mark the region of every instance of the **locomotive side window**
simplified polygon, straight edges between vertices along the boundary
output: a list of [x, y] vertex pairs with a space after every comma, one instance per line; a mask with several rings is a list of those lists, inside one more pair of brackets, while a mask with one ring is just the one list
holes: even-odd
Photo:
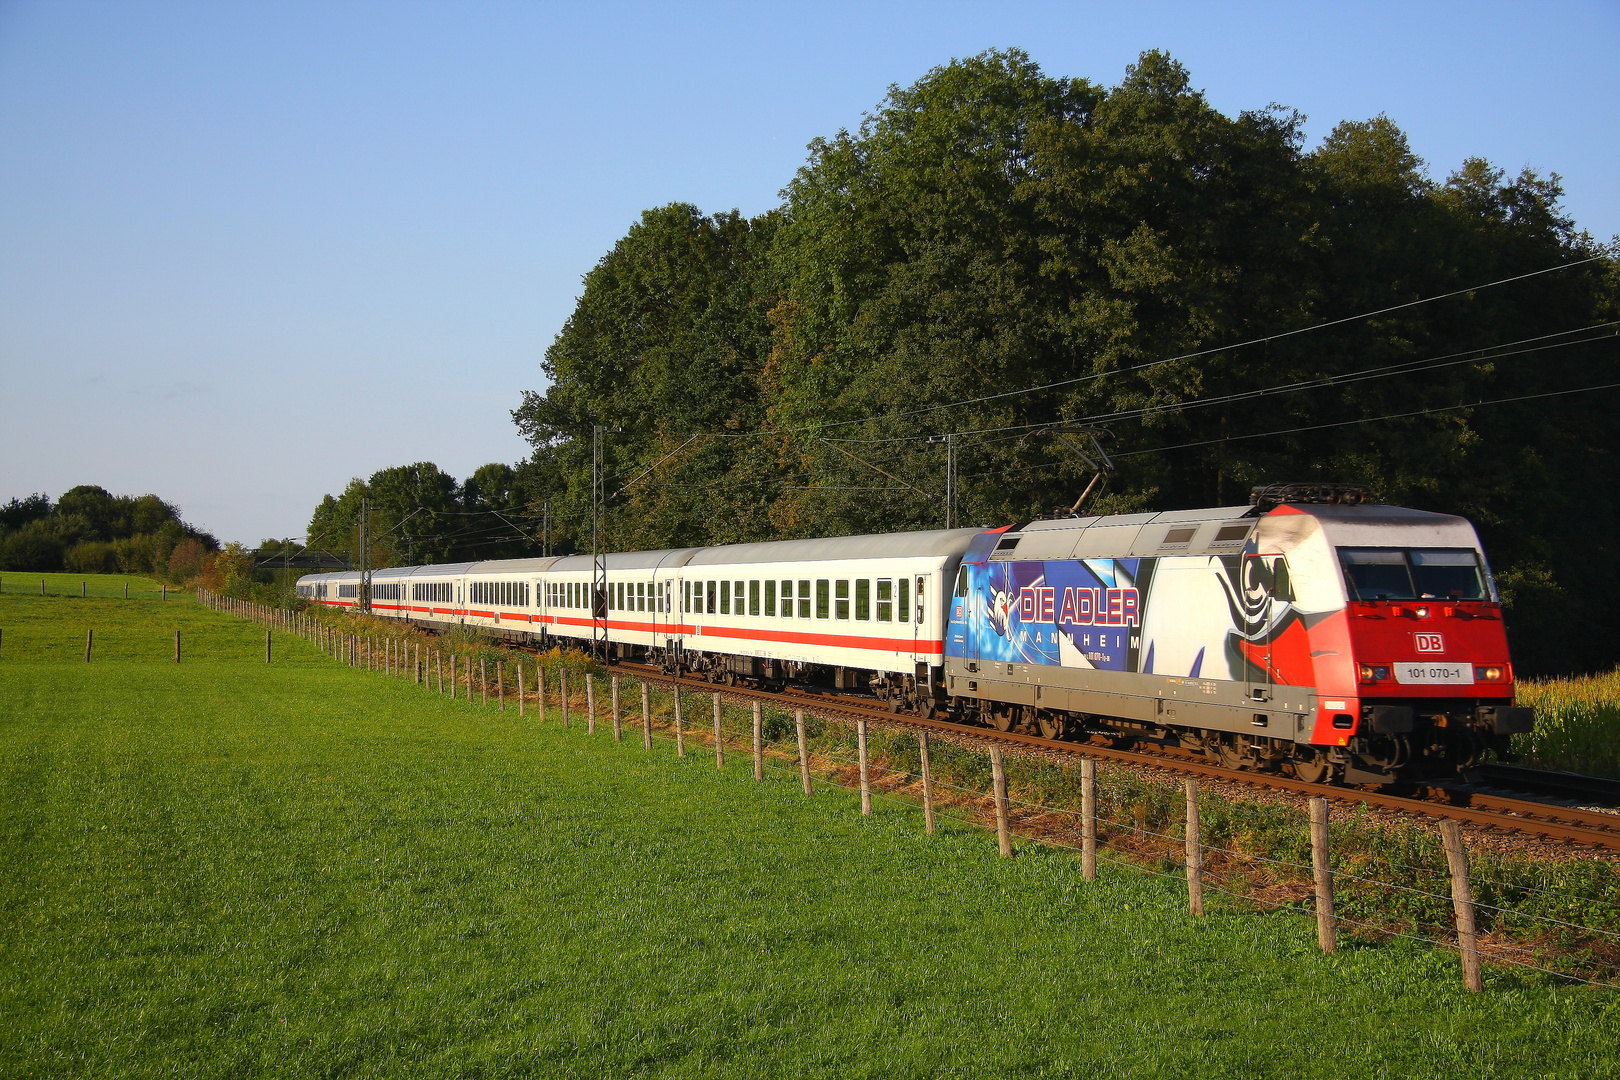
[[810, 597], [811, 581], [802, 579], [798, 582], [798, 618], [809, 619], [811, 616], [811, 601]]
[[891, 579], [879, 578], [877, 582], [877, 622], [891, 622], [893, 618], [893, 583]]
[[968, 593], [968, 568], [963, 564], [959, 569], [956, 582], [955, 595], [959, 597], [966, 597]]
[[863, 578], [855, 580], [855, 618], [859, 621], [870, 621], [871, 581]]

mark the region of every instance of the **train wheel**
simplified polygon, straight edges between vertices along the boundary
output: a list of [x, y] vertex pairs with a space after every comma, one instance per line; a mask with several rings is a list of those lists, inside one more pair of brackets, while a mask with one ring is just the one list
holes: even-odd
[[1069, 733], [1071, 725], [1067, 718], [1057, 713], [1042, 709], [1038, 714], [1037, 718], [1041, 734], [1045, 738], [1053, 740], [1060, 740], [1066, 738]]
[[1010, 732], [1016, 724], [1016, 712], [1011, 708], [996, 708], [992, 707], [986, 711], [986, 718], [990, 726], [1001, 732]]
[[1295, 777], [1307, 783], [1321, 783], [1328, 779], [1331, 771], [1331, 763], [1322, 755], [1318, 754], [1309, 759], [1295, 758], [1291, 763]]

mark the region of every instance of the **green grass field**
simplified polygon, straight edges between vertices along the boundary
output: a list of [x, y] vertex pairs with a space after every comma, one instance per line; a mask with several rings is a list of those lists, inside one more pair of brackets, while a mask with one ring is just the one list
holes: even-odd
[[[0, 573], [0, 595], [40, 597], [42, 581], [46, 596], [87, 596], [92, 599], [123, 598], [126, 585], [131, 599], [160, 599], [165, 586], [151, 577], [117, 574], [30, 573], [7, 571]], [[185, 601], [193, 595], [185, 588], [171, 585], [166, 588], [169, 599]]]
[[[1454, 956], [1401, 940], [1320, 956], [1305, 918], [1233, 912], [1192, 920], [1178, 879], [1113, 868], [1088, 886], [1071, 854], [1027, 845], [1005, 861], [982, 831], [954, 824], [927, 838], [913, 809], [884, 802], [864, 820], [852, 795], [832, 788], [806, 801], [790, 776], [755, 784], [745, 759], [717, 776], [712, 755], [655, 748], [436, 696], [404, 681], [340, 667], [294, 637], [277, 634], [277, 662], [263, 663], [263, 628], [194, 605], [28, 598], [0, 593], [0, 761], [4, 762], [0, 874], [0, 1074], [8, 1076], [1216, 1076], [1595, 1076], [1620, 1074], [1620, 998], [1492, 970], [1482, 996], [1462, 991]], [[82, 616], [128, 654], [83, 664]], [[178, 666], [146, 645], [162, 645], [182, 619], [199, 652]]]

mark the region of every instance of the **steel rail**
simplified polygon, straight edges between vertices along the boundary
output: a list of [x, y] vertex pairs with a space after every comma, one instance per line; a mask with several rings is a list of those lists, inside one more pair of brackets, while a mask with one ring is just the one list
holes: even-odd
[[1167, 750], [1148, 752], [1049, 739], [1036, 735], [969, 726], [890, 710], [886, 705], [850, 699], [842, 695], [763, 691], [690, 677], [675, 678], [651, 666], [621, 661], [617, 666], [649, 680], [702, 692], [730, 694], [746, 699], [838, 713], [968, 738], [1140, 767], [1157, 768], [1186, 775], [1305, 796], [1317, 796], [1425, 818], [1447, 818], [1474, 826], [1511, 831], [1606, 850], [1620, 851], [1620, 816], [1468, 790], [1465, 786], [1427, 784], [1415, 795], [1400, 795], [1382, 791], [1307, 782], [1290, 777], [1232, 769]]

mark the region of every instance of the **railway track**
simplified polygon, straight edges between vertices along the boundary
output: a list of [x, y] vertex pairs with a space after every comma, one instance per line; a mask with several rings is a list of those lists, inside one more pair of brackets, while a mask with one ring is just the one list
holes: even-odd
[[[844, 718], [853, 717], [1010, 746], [1145, 767], [1265, 790], [1320, 797], [1428, 819], [1447, 818], [1478, 827], [1514, 832], [1600, 850], [1620, 852], [1620, 815], [1514, 796], [1466, 783], [1426, 783], [1405, 794], [1378, 789], [1317, 784], [1277, 775], [1230, 769], [1183, 751], [1162, 747], [1149, 751], [1047, 739], [1037, 735], [973, 727], [896, 712], [879, 703], [862, 701], [834, 693], [772, 692], [722, 685], [691, 677], [674, 678], [650, 666], [626, 662], [616, 666], [653, 683], [818, 711]], [[1505, 786], [1531, 787], [1531, 780], [1510, 778], [1537, 770], [1514, 769], [1488, 775]]]

